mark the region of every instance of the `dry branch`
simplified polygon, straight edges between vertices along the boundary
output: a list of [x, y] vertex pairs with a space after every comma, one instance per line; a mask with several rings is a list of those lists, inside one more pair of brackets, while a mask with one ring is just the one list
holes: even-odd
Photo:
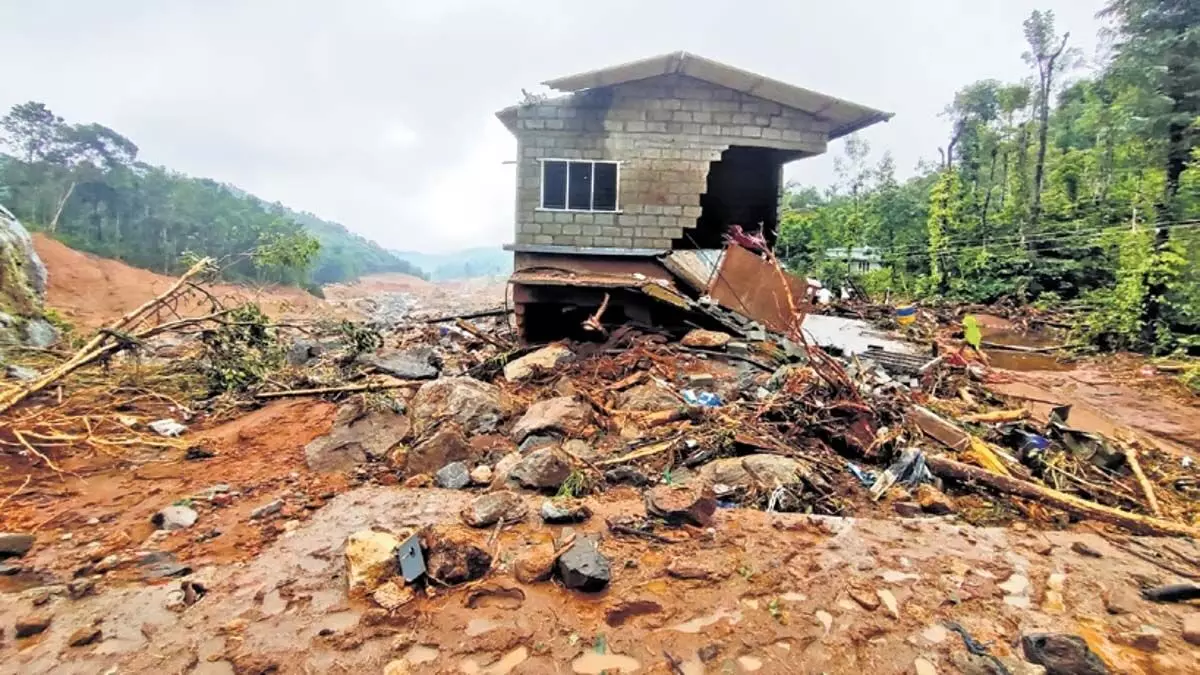
[[409, 387], [419, 387], [422, 382], [394, 382], [392, 383], [371, 383], [319, 388], [264, 392], [257, 393], [256, 397], [262, 399], [278, 398], [296, 396], [310, 396], [337, 393], [376, 391]]
[[1052, 489], [1007, 476], [1001, 476], [981, 468], [965, 464], [940, 456], [926, 455], [926, 463], [932, 472], [942, 477], [962, 481], [972, 481], [992, 488], [1004, 493], [1029, 499], [1057, 508], [1072, 514], [1113, 524], [1135, 532], [1163, 536], [1180, 536], [1200, 538], [1200, 530], [1190, 526], [1162, 519], [1125, 512], [1118, 509], [1098, 504]]

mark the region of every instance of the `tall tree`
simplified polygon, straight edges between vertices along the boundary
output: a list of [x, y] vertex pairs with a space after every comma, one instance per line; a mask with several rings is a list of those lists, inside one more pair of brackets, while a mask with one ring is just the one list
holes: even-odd
[[18, 149], [26, 162], [42, 161], [51, 155], [55, 146], [61, 139], [64, 127], [63, 119], [53, 114], [43, 103], [31, 101], [23, 104], [14, 105], [8, 114], [0, 119], [0, 126], [4, 131], [4, 139], [9, 145]]
[[1041, 197], [1044, 183], [1046, 150], [1049, 124], [1049, 114], [1055, 76], [1069, 64], [1070, 54], [1065, 53], [1069, 32], [1063, 34], [1060, 38], [1055, 31], [1053, 12], [1035, 10], [1024, 23], [1024, 34], [1030, 50], [1024, 56], [1037, 70], [1038, 84], [1036, 103], [1038, 107], [1038, 139], [1034, 173], [1032, 203], [1030, 213], [1030, 226], [1036, 229], [1041, 213]]

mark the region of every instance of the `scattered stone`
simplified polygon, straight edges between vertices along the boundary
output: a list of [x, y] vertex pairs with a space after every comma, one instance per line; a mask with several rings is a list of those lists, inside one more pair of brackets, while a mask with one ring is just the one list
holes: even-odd
[[720, 643], [712, 642], [714, 643], [709, 643], [699, 649], [697, 654], [699, 659], [704, 663], [709, 663], [715, 660], [720, 655], [722, 648]]
[[410, 403], [413, 432], [420, 437], [450, 421], [455, 422], [468, 434], [483, 434], [495, 432], [504, 416], [500, 389], [494, 385], [467, 377], [444, 377], [425, 383], [417, 392]]
[[423, 529], [421, 539], [425, 554], [427, 573], [435, 579], [446, 584], [459, 584], [480, 578], [491, 569], [492, 556], [477, 543], [477, 538], [474, 532], [453, 526], [437, 526]]
[[188, 461], [194, 461], [208, 459], [216, 457], [216, 453], [210, 449], [199, 446], [194, 446], [187, 449], [185, 453], [184, 459]]
[[179, 505], [172, 505], [161, 510], [151, 517], [151, 521], [157, 528], [167, 531], [171, 531], [189, 528], [198, 521], [198, 513], [190, 507]]
[[511, 476], [511, 471], [522, 461], [522, 455], [517, 452], [510, 452], [499, 460], [494, 467], [492, 473], [491, 489], [504, 489], [511, 486], [516, 487], [516, 481]]
[[686, 334], [681, 341], [681, 345], [689, 347], [712, 349], [719, 349], [724, 347], [731, 341], [731, 336], [723, 332], [700, 329], [693, 329]]
[[566, 524], [583, 522], [592, 516], [591, 510], [585, 504], [578, 500], [559, 498], [561, 499], [546, 500], [541, 504], [540, 514], [544, 522], [554, 524]]
[[508, 490], [504, 490], [485, 494], [475, 499], [461, 511], [461, 516], [464, 522], [468, 525], [481, 528], [493, 526], [502, 519], [507, 523], [514, 523], [524, 520], [527, 514], [527, 508], [520, 495]]
[[527, 454], [527, 453], [542, 447], [557, 445], [561, 442], [558, 436], [547, 434], [532, 434], [524, 439], [518, 447], [518, 452], [522, 454]]
[[1139, 593], [1127, 584], [1118, 582], [1111, 587], [1106, 589], [1102, 596], [1105, 608], [1108, 613], [1114, 615], [1131, 614], [1136, 612], [1142, 600]]
[[300, 367], [306, 365], [311, 359], [321, 355], [324, 351], [324, 346], [319, 343], [305, 340], [298, 340], [289, 347], [286, 357], [287, 363], [294, 367]]
[[137, 559], [137, 565], [142, 568], [142, 578], [148, 581], [183, 576], [191, 573], [192, 567], [179, 563], [174, 553], [161, 551], [152, 551], [140, 555]]
[[457, 461], [448, 464], [439, 469], [434, 477], [435, 483], [440, 487], [448, 489], [462, 489], [467, 487], [471, 481], [469, 472], [465, 463]]
[[716, 380], [712, 374], [708, 373], [692, 373], [687, 376], [688, 384], [693, 387], [709, 387], [715, 384]]
[[704, 527], [710, 526], [716, 508], [716, 501], [710, 489], [700, 485], [683, 486], [667, 485], [659, 485], [648, 490], [644, 497], [646, 511], [648, 515], [664, 519], [672, 525], [688, 524]]
[[308, 467], [315, 471], [327, 473], [349, 471], [369, 459], [380, 460], [408, 434], [411, 425], [408, 418], [390, 410], [378, 410], [364, 411], [359, 405], [347, 404], [339, 408], [332, 428], [329, 433], [310, 442], [305, 448], [305, 456]]
[[611, 570], [609, 560], [600, 552], [595, 538], [585, 536], [580, 538], [558, 558], [556, 568], [559, 576], [566, 587], [586, 592], [595, 592], [605, 589], [611, 578]]
[[1200, 645], [1200, 612], [1193, 612], [1184, 618], [1182, 624], [1182, 636], [1185, 641], [1194, 645]]
[[282, 509], [285, 501], [281, 499], [277, 499], [260, 506], [254, 509], [250, 512], [249, 517], [252, 520], [262, 519], [279, 513]]
[[1071, 544], [1071, 550], [1085, 557], [1100, 558], [1104, 556], [1098, 551], [1085, 543], [1081, 541], [1077, 541]]
[[879, 607], [880, 603], [879, 597], [867, 590], [851, 587], [848, 591], [849, 596], [864, 609], [870, 611], [874, 611]]
[[753, 454], [745, 456], [717, 459], [701, 467], [698, 474], [701, 481], [710, 485], [719, 484], [749, 489], [758, 487], [760, 481], [769, 488], [773, 488], [777, 485], [791, 485], [799, 482], [801, 476], [809, 473], [807, 464], [798, 459], [768, 454]]
[[899, 501], [893, 503], [893, 508], [896, 513], [903, 518], [916, 518], [924, 515], [925, 513], [919, 503], [910, 501]]
[[440, 373], [437, 355], [431, 347], [424, 346], [401, 351], [377, 355], [373, 354], [362, 354], [357, 357], [357, 361], [384, 373], [403, 380], [427, 380], [437, 378]]
[[671, 560], [666, 569], [667, 575], [677, 579], [692, 580], [715, 581], [722, 580], [730, 576], [730, 572], [713, 564], [709, 559], [701, 558], [676, 558]]
[[933, 663], [923, 658], [916, 658], [914, 661], [914, 667], [916, 675], [937, 675], [937, 670]]
[[412, 601], [416, 596], [412, 587], [398, 583], [393, 580], [384, 583], [374, 590], [371, 595], [372, 599], [381, 607], [386, 610], [391, 611]]
[[949, 636], [949, 632], [941, 623], [934, 623], [921, 632], [921, 637], [928, 643], [933, 645], [940, 644], [946, 640]]
[[1133, 647], [1142, 651], [1151, 652], [1157, 651], [1163, 632], [1154, 626], [1142, 624], [1137, 631], [1117, 633], [1114, 637], [1114, 641], [1121, 644]]
[[166, 418], [150, 422], [147, 426], [153, 431], [161, 436], [172, 438], [178, 437], [187, 431], [187, 427], [173, 419]]
[[491, 467], [487, 465], [480, 465], [472, 469], [469, 475], [471, 484], [476, 485], [489, 485], [493, 477], [493, 472]]
[[925, 512], [937, 515], [947, 515], [955, 512], [955, 507], [953, 501], [941, 491], [932, 485], [923, 482], [916, 488], [916, 501]]
[[71, 647], [79, 647], [89, 645], [99, 641], [102, 637], [102, 631], [96, 627], [82, 627], [75, 631], [68, 639], [68, 645]]
[[395, 549], [400, 545], [401, 540], [392, 534], [367, 530], [352, 533], [348, 538], [345, 549], [345, 557], [349, 591], [367, 591], [374, 588], [396, 573]]
[[815, 617], [824, 628], [824, 634], [827, 635], [832, 628], [833, 620], [833, 616], [828, 612], [824, 610], [817, 610], [814, 615]]
[[43, 348], [47, 348], [53, 345], [57, 340], [59, 336], [59, 331], [54, 326], [44, 319], [38, 318], [27, 322], [25, 326], [25, 334], [27, 343], [34, 347]]
[[1056, 633], [1036, 633], [1022, 636], [1021, 642], [1024, 655], [1027, 660], [1046, 668], [1048, 675], [1107, 675], [1109, 671], [1102, 660], [1090, 650], [1083, 638], [1076, 635]]
[[559, 432], [567, 436], [580, 436], [593, 420], [591, 406], [572, 397], [556, 397], [547, 400], [539, 401], [529, 406], [525, 413], [512, 428], [510, 435], [515, 442], [520, 443], [533, 434], [551, 431]]
[[1042, 604], [1042, 610], [1048, 613], [1055, 614], [1059, 614], [1065, 611], [1065, 602], [1063, 593], [1066, 577], [1066, 573], [1054, 572], [1047, 576], [1045, 593]]
[[14, 364], [8, 364], [5, 369], [5, 373], [8, 378], [20, 381], [27, 382], [35, 380], [39, 377], [40, 373], [36, 370], [27, 367]]
[[683, 404], [676, 395], [656, 383], [651, 382], [634, 386], [619, 394], [617, 398], [618, 408], [622, 410], [632, 411], [651, 412], [677, 408]]
[[26, 533], [6, 533], [0, 532], [0, 558], [14, 557], [18, 557], [22, 556], [30, 550], [35, 542], [35, 535]]
[[15, 636], [18, 638], [25, 638], [42, 633], [48, 628], [52, 620], [52, 615], [43, 613], [27, 615], [18, 619], [14, 626]]
[[443, 426], [425, 440], [417, 444], [406, 452], [403, 463], [404, 472], [409, 475], [433, 474], [450, 463], [471, 460], [476, 453], [458, 426], [453, 424], [448, 424]]
[[574, 355], [566, 346], [559, 344], [552, 344], [543, 348], [525, 355], [506, 364], [504, 368], [504, 377], [511, 382], [525, 379], [533, 375], [537, 370], [552, 371], [574, 359]]
[[642, 487], [649, 484], [651, 481], [646, 475], [634, 468], [629, 466], [619, 466], [604, 472], [605, 480], [611, 484], [628, 484], [637, 487]]
[[898, 603], [895, 597], [890, 590], [882, 589], [876, 591], [877, 596], [891, 616], [898, 619], [900, 615]]
[[67, 589], [68, 597], [76, 600], [95, 593], [96, 581], [94, 578], [80, 578], [74, 579], [67, 584]]
[[568, 477], [572, 470], [569, 462], [557, 452], [555, 447], [547, 447], [535, 451], [520, 460], [508, 474], [526, 488], [545, 490], [550, 489], [557, 490]]
[[556, 551], [553, 545], [546, 543], [535, 546], [521, 554], [515, 561], [513, 565], [513, 572], [516, 579], [522, 583], [529, 584], [548, 580], [553, 574], [557, 558]]

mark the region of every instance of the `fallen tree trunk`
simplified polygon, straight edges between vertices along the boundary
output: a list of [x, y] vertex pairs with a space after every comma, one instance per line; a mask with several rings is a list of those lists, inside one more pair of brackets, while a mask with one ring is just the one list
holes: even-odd
[[1162, 519], [1130, 513], [1114, 508], [1098, 504], [1049, 488], [1007, 476], [1002, 476], [978, 467], [961, 463], [942, 456], [925, 455], [926, 464], [933, 473], [941, 477], [962, 481], [971, 481], [987, 486], [1004, 493], [1029, 499], [1054, 507], [1075, 515], [1113, 524], [1137, 533], [1164, 536], [1180, 536], [1200, 538], [1200, 530], [1187, 525]]

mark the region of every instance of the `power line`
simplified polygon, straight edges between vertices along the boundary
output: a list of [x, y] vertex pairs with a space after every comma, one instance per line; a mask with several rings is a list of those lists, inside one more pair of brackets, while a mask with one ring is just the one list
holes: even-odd
[[[938, 254], [955, 253], [971, 249], [984, 249], [995, 248], [1003, 250], [1020, 248], [1025, 244], [1019, 240], [1004, 242], [989, 242], [985, 244], [973, 244], [950, 247], [939, 249]], [[1055, 241], [1065, 241], [1083, 236], [1090, 236], [1098, 233], [1092, 232], [1084, 233], [1067, 233], [1056, 237], [1044, 238], [1032, 243], [1045, 243]], [[932, 253], [927, 250], [904, 253], [899, 255], [889, 255], [885, 257], [892, 260], [903, 260], [928, 257]], [[1094, 243], [1078, 243], [1070, 246], [1058, 247], [1067, 250], [1078, 250], [1095, 247]], [[1178, 230], [1190, 230], [1200, 227], [1200, 223], [1185, 223], [1167, 229]]]

